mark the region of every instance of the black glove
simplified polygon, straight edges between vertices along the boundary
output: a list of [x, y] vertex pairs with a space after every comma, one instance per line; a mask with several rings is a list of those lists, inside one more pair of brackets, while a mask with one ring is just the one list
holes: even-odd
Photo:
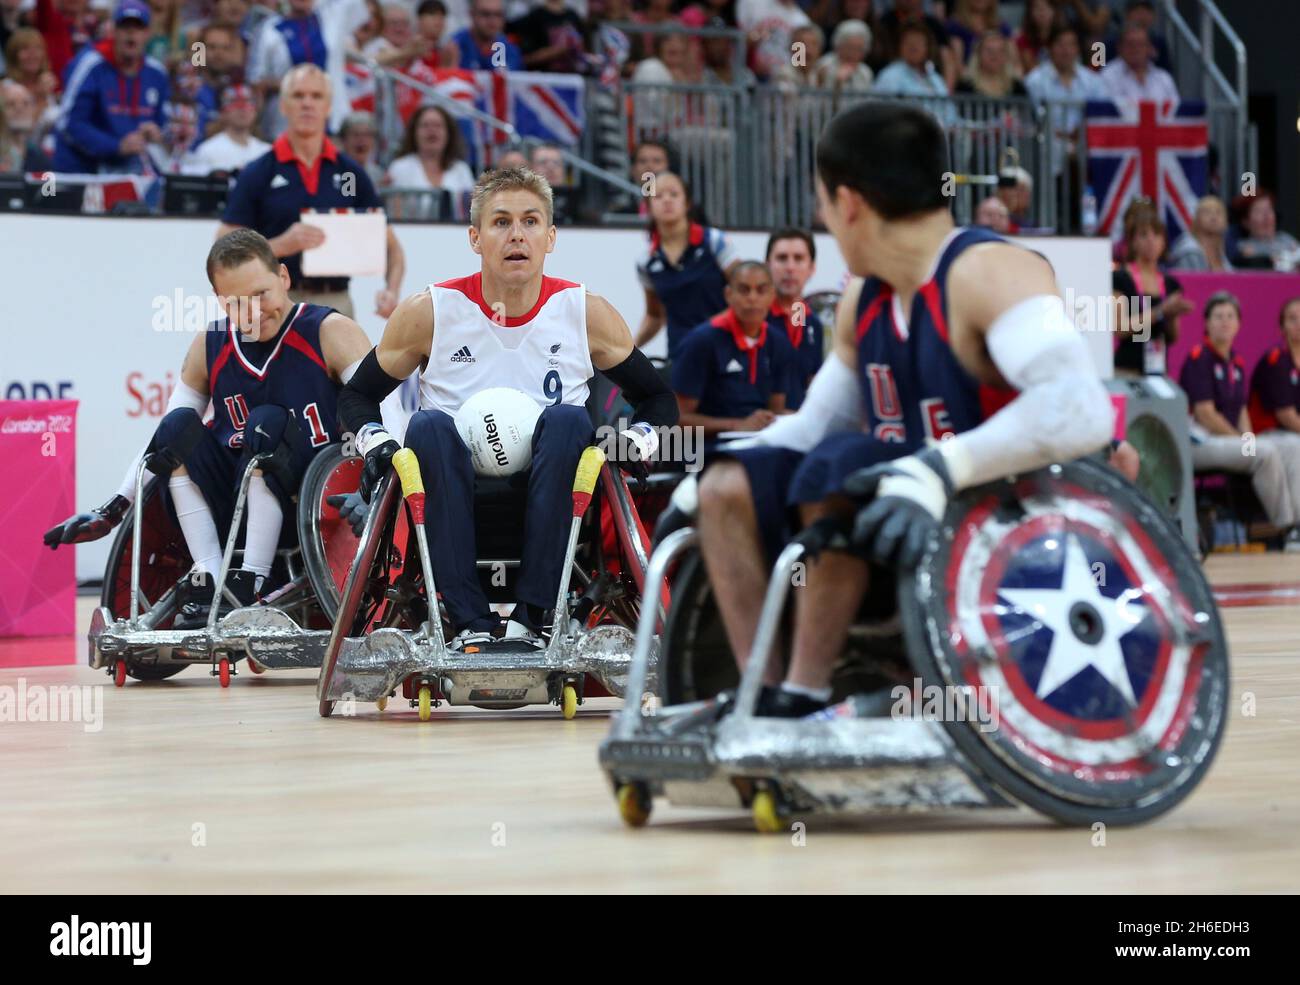
[[393, 456], [401, 447], [395, 440], [389, 439], [369, 450], [365, 456], [363, 470], [358, 490], [362, 499], [369, 504], [376, 487], [389, 470]]
[[337, 509], [340, 515], [351, 527], [355, 535], [361, 537], [369, 512], [369, 507], [358, 491], [347, 494], [337, 494], [327, 497], [326, 502]]
[[933, 447], [916, 454], [853, 472], [845, 481], [844, 492], [850, 496], [868, 503], [857, 515], [852, 536], [854, 545], [875, 563], [907, 569], [916, 568], [932, 535], [937, 532], [953, 488], [946, 466], [938, 449]]
[[43, 543], [55, 550], [59, 545], [90, 542], [104, 537], [120, 523], [130, 508], [130, 501], [120, 495], [115, 495], [108, 503], [90, 512], [78, 514], [51, 528], [44, 534]]

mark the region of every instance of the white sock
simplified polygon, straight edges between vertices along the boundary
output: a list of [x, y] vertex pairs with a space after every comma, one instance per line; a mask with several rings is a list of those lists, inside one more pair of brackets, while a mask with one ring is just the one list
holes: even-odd
[[204, 570], [215, 580], [219, 571], [222, 557], [222, 547], [214, 520], [209, 507], [201, 491], [188, 475], [170, 477], [168, 484], [184, 539], [197, 568]]
[[783, 682], [780, 686], [782, 690], [788, 693], [805, 696], [812, 699], [825, 702], [830, 699], [832, 692], [831, 687], [817, 688], [812, 688], [786, 682]]
[[248, 511], [242, 569], [253, 571], [263, 578], [270, 573], [274, 561], [283, 521], [283, 512], [279, 500], [266, 483], [264, 476], [254, 475], [250, 482], [247, 505]]

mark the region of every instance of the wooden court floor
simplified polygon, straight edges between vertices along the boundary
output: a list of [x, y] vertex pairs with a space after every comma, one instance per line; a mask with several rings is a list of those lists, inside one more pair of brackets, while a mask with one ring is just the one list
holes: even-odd
[[[227, 690], [196, 668], [161, 686], [103, 687], [100, 730], [75, 723], [0, 722], [0, 891], [12, 893], [499, 892], [892, 892], [1230, 893], [1300, 891], [1300, 603], [1224, 609], [1234, 664], [1232, 713], [1224, 745], [1206, 780], [1184, 805], [1147, 827], [1109, 830], [1102, 846], [1091, 831], [1062, 829], [1029, 814], [989, 812], [846, 822], [809, 818], [804, 836], [754, 834], [747, 816], [657, 806], [649, 828], [624, 829], [594, 758], [615, 701], [589, 702], [570, 723], [551, 708], [501, 713], [439, 709], [427, 724], [396, 700], [382, 716], [369, 708], [350, 720], [316, 717], [311, 674], [239, 675]], [[1207, 568], [1216, 584], [1300, 582], [1300, 557], [1270, 556], [1212, 557]], [[77, 666], [0, 669], [0, 686], [109, 683], [84, 666], [80, 641]], [[91, 601], [83, 599], [79, 608], [83, 632]]]

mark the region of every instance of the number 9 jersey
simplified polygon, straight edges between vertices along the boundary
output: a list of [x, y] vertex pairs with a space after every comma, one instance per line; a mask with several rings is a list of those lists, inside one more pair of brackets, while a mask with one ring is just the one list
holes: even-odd
[[492, 387], [509, 387], [524, 392], [542, 407], [561, 404], [585, 406], [593, 373], [586, 323], [586, 291], [584, 285], [543, 275], [538, 300], [530, 311], [516, 318], [494, 313], [483, 298], [481, 273], [429, 286], [435, 316], [432, 350], [420, 378], [420, 408], [436, 408], [453, 415], [470, 396]]

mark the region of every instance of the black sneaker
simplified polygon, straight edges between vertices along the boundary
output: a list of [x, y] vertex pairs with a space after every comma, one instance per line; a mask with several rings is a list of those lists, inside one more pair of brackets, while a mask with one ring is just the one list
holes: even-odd
[[179, 630], [202, 629], [206, 624], [214, 593], [214, 581], [205, 570], [196, 570], [189, 573], [177, 583], [177, 613], [173, 622], [173, 628]]
[[[804, 695], [785, 691], [779, 687], [761, 685], [755, 712], [755, 717], [794, 718], [801, 718], [827, 708], [827, 702]], [[735, 706], [736, 690], [728, 690], [719, 694], [715, 700], [716, 717], [720, 718], [730, 713]]]
[[224, 591], [227, 598], [222, 599], [224, 609], [231, 595], [237, 602], [236, 608], [242, 608], [254, 605], [258, 599], [256, 585], [258, 576], [255, 572], [243, 569], [237, 569], [228, 573]]

